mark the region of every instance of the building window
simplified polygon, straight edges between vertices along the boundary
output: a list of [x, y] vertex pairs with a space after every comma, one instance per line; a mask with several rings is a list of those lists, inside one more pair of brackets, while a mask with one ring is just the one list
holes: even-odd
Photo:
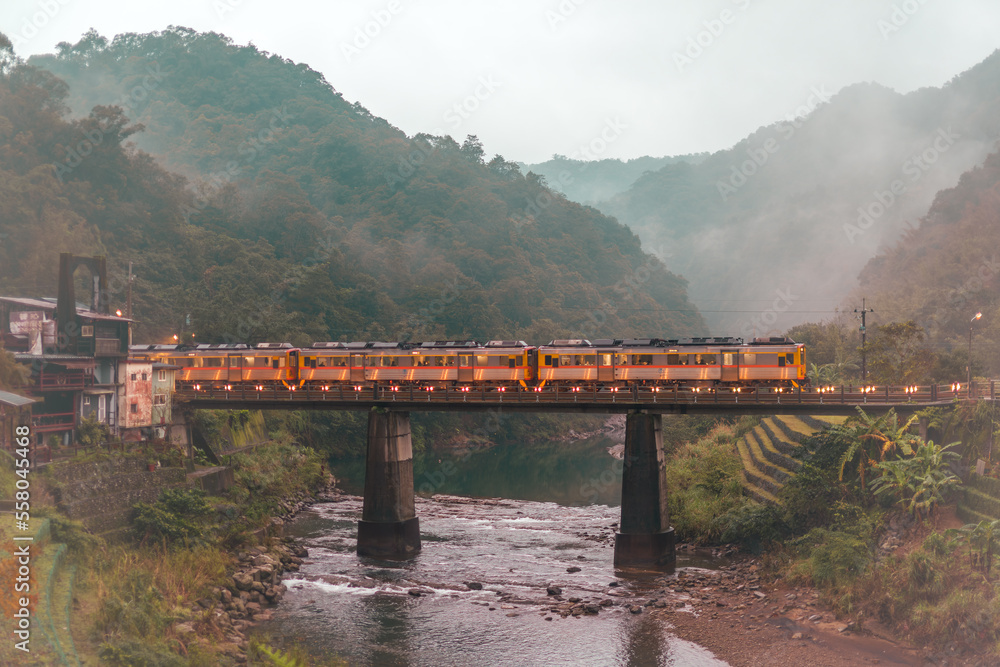
[[81, 325], [80, 335], [83, 337], [94, 337], [94, 325]]
[[156, 394], [154, 397], [154, 405], [166, 405], [166, 394]]
[[162, 382], [166, 381], [166, 372], [165, 370], [161, 370], [159, 371], [158, 372], [158, 381]]
[[131, 376], [131, 381], [133, 382], [137, 381], [137, 375], [136, 373], [132, 373]]
[[130, 404], [130, 410], [132, 414], [137, 414], [138, 412], [138, 404], [134, 402]]
[[87, 407], [91, 406], [91, 396], [87, 395], [86, 394], [83, 398], [83, 405]]
[[142, 381], [146, 381], [148, 380], [148, 376], [147, 373], [143, 372], [141, 375], [141, 377]]

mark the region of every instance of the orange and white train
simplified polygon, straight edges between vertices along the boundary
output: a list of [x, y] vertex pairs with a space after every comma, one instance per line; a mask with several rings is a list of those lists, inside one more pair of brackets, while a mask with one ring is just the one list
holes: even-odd
[[346, 385], [420, 387], [472, 386], [498, 388], [559, 386], [596, 387], [662, 386], [667, 387], [792, 387], [807, 384], [805, 346], [784, 337], [758, 338], [746, 344], [739, 338], [652, 339], [555, 340], [546, 345], [533, 346], [521, 341], [438, 341], [418, 343], [350, 342], [323, 342], [299, 348], [287, 343], [196, 345], [133, 345], [131, 355], [177, 366], [176, 387], [187, 389], [250, 389], [261, 391], [277, 386], [288, 388], [328, 388]]

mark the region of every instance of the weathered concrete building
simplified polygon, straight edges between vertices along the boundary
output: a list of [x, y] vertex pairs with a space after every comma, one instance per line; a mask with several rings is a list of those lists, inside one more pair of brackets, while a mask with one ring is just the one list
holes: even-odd
[[175, 383], [176, 373], [180, 368], [173, 365], [158, 362], [152, 364], [152, 399], [151, 418], [154, 435], [159, 438], [168, 439], [170, 426], [173, 422], [172, 407], [172, 399]]
[[130, 357], [122, 361], [123, 391], [119, 393], [120, 430], [122, 439], [126, 441], [138, 441], [152, 436], [153, 374], [152, 364], [149, 360]]
[[[40, 441], [55, 434], [63, 444], [71, 443], [76, 425], [85, 417], [92, 417], [107, 425], [116, 433], [120, 430], [120, 395], [124, 390], [121, 363], [128, 355], [131, 320], [110, 313], [104, 258], [82, 258], [63, 253], [60, 257], [59, 298], [0, 297], [0, 332], [5, 348], [14, 354], [16, 360], [30, 368], [30, 384], [24, 390], [37, 400], [33, 410], [33, 432]], [[89, 306], [75, 301], [73, 275], [80, 266], [89, 269], [93, 288]]]

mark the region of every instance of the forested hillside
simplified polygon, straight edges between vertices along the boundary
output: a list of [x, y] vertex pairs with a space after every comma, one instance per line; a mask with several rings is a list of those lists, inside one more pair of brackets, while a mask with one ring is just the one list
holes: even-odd
[[857, 84], [833, 94], [820, 86], [803, 95], [803, 105], [784, 120], [762, 128], [729, 150], [715, 153], [699, 164], [677, 163], [641, 177], [629, 191], [598, 206], [631, 227], [649, 246], [673, 250], [669, 268], [686, 276], [691, 284], [691, 295], [716, 334], [778, 331], [833, 310], [857, 286], [856, 277], [867, 261], [918, 222], [939, 190], [954, 186], [961, 174], [982, 162], [1000, 136], [1000, 52], [940, 88], [926, 88], [904, 95], [872, 83]]
[[690, 155], [662, 157], [645, 156], [624, 161], [617, 159], [600, 159], [586, 160], [557, 155], [542, 163], [520, 165], [523, 171], [535, 173], [543, 177], [550, 188], [563, 194], [572, 201], [593, 205], [627, 191], [643, 173], [656, 171], [669, 164], [683, 163], [696, 164], [708, 157], [708, 152]]
[[136, 341], [157, 340], [182, 329], [203, 341], [401, 339], [518, 337], [537, 342], [559, 335], [690, 335], [705, 331], [701, 317], [686, 298], [686, 282], [640, 249], [639, 239], [616, 221], [553, 193], [500, 156], [488, 158], [478, 140], [420, 135], [411, 138], [357, 104], [348, 102], [316, 71], [215, 35], [174, 28], [159, 33], [119, 35], [111, 42], [91, 31], [75, 45], [60, 43], [57, 54], [19, 63], [7, 47], [0, 89], [0, 262], [0, 293], [54, 294], [56, 252], [108, 254], [115, 302], [124, 302], [124, 270], [134, 261]]

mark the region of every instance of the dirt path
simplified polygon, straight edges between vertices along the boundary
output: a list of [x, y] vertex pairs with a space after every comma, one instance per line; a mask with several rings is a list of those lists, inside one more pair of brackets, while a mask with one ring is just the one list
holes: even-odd
[[924, 664], [919, 650], [859, 630], [849, 621], [839, 620], [818, 601], [818, 594], [809, 589], [782, 589], [761, 584], [756, 575], [756, 567], [751, 561], [717, 572], [706, 571], [679, 576], [674, 586], [645, 601], [643, 612], [659, 616], [680, 637], [700, 644], [733, 666], [809, 665], [818, 667], [856, 665], [918, 666]]

